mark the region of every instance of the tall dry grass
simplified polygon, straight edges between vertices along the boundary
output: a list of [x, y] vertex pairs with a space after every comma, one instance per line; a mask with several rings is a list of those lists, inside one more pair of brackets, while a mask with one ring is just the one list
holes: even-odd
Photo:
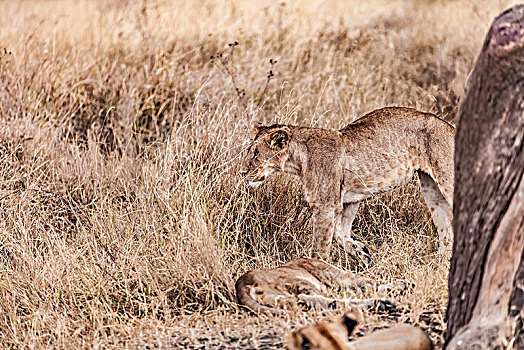
[[[299, 314], [285, 320], [253, 319], [236, 308], [232, 286], [236, 277], [250, 268], [273, 266], [306, 254], [310, 238], [309, 210], [296, 181], [281, 175], [255, 191], [243, 184], [237, 170], [254, 122], [279, 122], [336, 128], [373, 109], [388, 105], [412, 106], [452, 120], [465, 80], [491, 19], [514, 1], [340, 1], [301, 0], [291, 2], [239, 1], [57, 1], [30, 0], [24, 1], [0, 1], [0, 220], [0, 347], [34, 348], [177, 346], [176, 337], [184, 333], [189, 338], [218, 329], [255, 334], [268, 322], [277, 322], [283, 331], [309, 319]], [[430, 218], [419, 197], [416, 183], [405, 188], [367, 201], [360, 209], [354, 230], [357, 237], [368, 242], [377, 263], [367, 274], [384, 281], [400, 278], [416, 283], [415, 289], [397, 300], [408, 308], [401, 318], [418, 324], [426, 311], [434, 312], [440, 325], [446, 301], [447, 265], [436, 258], [436, 239]], [[334, 260], [344, 269], [354, 266], [341, 250], [334, 250]], [[368, 314], [368, 323], [379, 326], [382, 320]]]

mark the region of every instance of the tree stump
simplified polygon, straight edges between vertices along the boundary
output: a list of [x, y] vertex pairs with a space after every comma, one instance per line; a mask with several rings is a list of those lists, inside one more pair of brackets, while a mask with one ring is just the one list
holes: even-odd
[[524, 349], [523, 311], [524, 301], [524, 86], [524, 5], [518, 5], [500, 14], [492, 23], [473, 71], [470, 76], [459, 110], [455, 149], [454, 240], [449, 279], [449, 299], [447, 312], [448, 326], [445, 349], [482, 349], [509, 348]]

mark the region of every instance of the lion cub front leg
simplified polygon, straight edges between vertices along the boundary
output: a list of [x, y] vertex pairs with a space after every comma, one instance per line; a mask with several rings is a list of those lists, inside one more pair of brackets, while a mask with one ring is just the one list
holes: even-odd
[[364, 244], [353, 239], [351, 235], [352, 223], [358, 210], [359, 202], [352, 202], [350, 203], [344, 203], [343, 210], [337, 219], [337, 224], [335, 228], [335, 238], [345, 251], [361, 260], [366, 268], [371, 267], [374, 263], [368, 249]]
[[312, 211], [313, 236], [312, 243], [312, 257], [327, 261], [330, 255], [332, 241], [335, 228], [335, 218], [341, 213], [341, 208], [334, 207], [322, 207], [322, 206], [312, 204]]

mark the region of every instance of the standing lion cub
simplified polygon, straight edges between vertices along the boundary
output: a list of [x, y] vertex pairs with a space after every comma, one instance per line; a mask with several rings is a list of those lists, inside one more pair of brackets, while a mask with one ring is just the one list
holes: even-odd
[[359, 257], [367, 267], [373, 263], [366, 245], [351, 238], [351, 227], [360, 201], [375, 194], [389, 191], [407, 183], [418, 173], [423, 196], [439, 234], [441, 254], [449, 250], [452, 239], [452, 207], [454, 172], [453, 160], [454, 150], [454, 129], [451, 125], [431, 114], [408, 108], [390, 107], [373, 111], [339, 130], [301, 127], [283, 125], [259, 126], [255, 128], [255, 137], [244, 163], [243, 173], [252, 186], [256, 186], [271, 175], [282, 172], [298, 176], [302, 181], [305, 197], [312, 209], [313, 233], [312, 256], [323, 259], [329, 258], [333, 235], [349, 254]]

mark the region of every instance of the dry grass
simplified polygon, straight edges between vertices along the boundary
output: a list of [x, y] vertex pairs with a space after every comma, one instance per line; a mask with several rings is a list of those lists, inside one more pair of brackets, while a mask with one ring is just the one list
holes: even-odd
[[[249, 268], [274, 266], [305, 254], [310, 236], [309, 211], [296, 182], [282, 175], [253, 192], [236, 175], [242, 152], [254, 122], [280, 122], [338, 128], [368, 111], [387, 105], [410, 106], [433, 112], [452, 121], [465, 79], [492, 18], [515, 1], [410, 1], [406, 0], [338, 1], [302, 0], [286, 3], [259, 1], [46, 1], [0, 1], [0, 64], [0, 343], [0, 347], [24, 348], [123, 347], [174, 347], [192, 343], [243, 345], [254, 347], [283, 341], [280, 336], [295, 326], [323, 318], [316, 314], [291, 314], [286, 318], [253, 317], [235, 307], [232, 282]], [[377, 263], [367, 274], [384, 281], [400, 278], [417, 284], [413, 291], [396, 300], [407, 308], [399, 320], [420, 324], [424, 312], [433, 311], [440, 327], [446, 302], [447, 265], [437, 262], [435, 232], [414, 185], [368, 201], [357, 214], [356, 236], [368, 242]], [[334, 258], [341, 267], [350, 268], [351, 263], [339, 249]], [[385, 323], [377, 316], [365, 315], [367, 325], [379, 327]]]

